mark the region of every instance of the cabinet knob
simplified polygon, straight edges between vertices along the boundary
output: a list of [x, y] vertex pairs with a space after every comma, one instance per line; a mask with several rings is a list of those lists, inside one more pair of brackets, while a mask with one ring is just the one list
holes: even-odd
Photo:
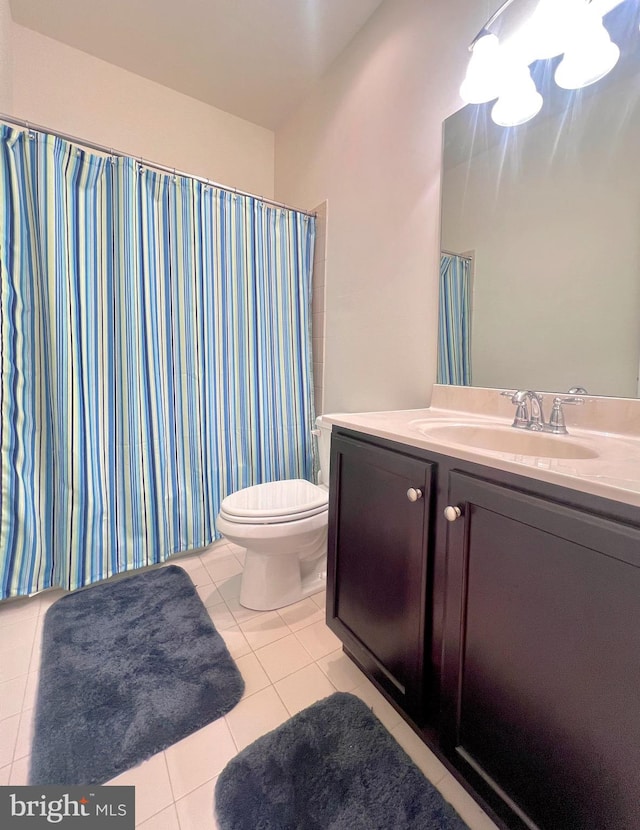
[[415, 488], [409, 488], [407, 491], [407, 497], [411, 502], [415, 502], [419, 500], [423, 497], [423, 493], [421, 489]]
[[462, 514], [462, 509], [457, 506], [447, 506], [444, 510], [444, 515], [447, 521], [453, 522], [460, 518]]

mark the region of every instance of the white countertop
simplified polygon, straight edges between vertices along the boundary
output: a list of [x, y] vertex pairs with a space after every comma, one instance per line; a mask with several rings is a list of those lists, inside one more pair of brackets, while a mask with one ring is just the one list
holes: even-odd
[[547, 436], [553, 441], [575, 443], [596, 453], [598, 457], [581, 459], [540, 457], [493, 450], [488, 450], [443, 440], [420, 430], [421, 425], [436, 424], [463, 424], [511, 428], [512, 419], [433, 407], [423, 409], [322, 415], [328, 423], [408, 445], [574, 489], [633, 505], [640, 506], [640, 438], [627, 434], [580, 429], [570, 426], [568, 436]]

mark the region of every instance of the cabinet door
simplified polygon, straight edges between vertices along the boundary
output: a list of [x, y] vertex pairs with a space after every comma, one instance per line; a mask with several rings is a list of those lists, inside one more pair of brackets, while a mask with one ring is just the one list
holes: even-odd
[[450, 503], [461, 507], [464, 515], [448, 527], [448, 582], [443, 685], [445, 700], [444, 740], [447, 754], [467, 777], [480, 776], [493, 805], [507, 805], [520, 817], [520, 821], [506, 808], [509, 826], [561, 830], [629, 830], [640, 827], [640, 531], [636, 528], [454, 472], [450, 478]]
[[[404, 454], [334, 435], [332, 443], [327, 622], [364, 669], [417, 721], [421, 712], [425, 643], [425, 603], [427, 576], [427, 521], [430, 499], [432, 465]], [[412, 489], [423, 494], [417, 501], [411, 501], [407, 492]]]

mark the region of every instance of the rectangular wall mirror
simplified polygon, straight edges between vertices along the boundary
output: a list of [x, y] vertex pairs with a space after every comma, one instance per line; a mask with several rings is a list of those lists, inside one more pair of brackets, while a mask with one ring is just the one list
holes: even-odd
[[637, 397], [640, 360], [640, 38], [637, 3], [624, 3], [605, 17], [605, 24], [622, 53], [617, 65], [602, 81], [577, 91], [561, 90], [552, 77], [559, 58], [533, 66], [533, 76], [545, 102], [537, 116], [519, 127], [503, 128], [490, 121], [492, 103], [465, 107], [445, 121], [443, 149], [441, 251], [467, 258], [470, 318], [462, 336], [469, 353], [470, 377], [442, 378], [438, 380], [489, 387], [563, 391], [582, 386], [589, 394], [625, 397]]

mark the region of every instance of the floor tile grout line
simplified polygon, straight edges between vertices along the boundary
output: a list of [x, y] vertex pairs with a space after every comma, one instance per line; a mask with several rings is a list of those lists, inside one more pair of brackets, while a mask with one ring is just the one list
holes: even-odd
[[35, 647], [38, 636], [42, 639], [44, 632], [44, 620], [42, 621], [42, 625], [38, 624], [41, 618], [42, 617], [38, 616], [38, 622], [36, 625], [36, 629], [33, 636], [32, 647], [30, 655], [30, 660], [33, 656]]
[[[296, 633], [290, 630], [289, 626], [286, 626], [288, 632], [281, 637], [269, 643], [266, 643], [262, 645], [257, 647], [257, 650], [260, 650], [276, 643]], [[283, 625], [287, 625], [284, 622]]]
[[[269, 680], [269, 683], [259, 689], [257, 689], [249, 694], [244, 694], [241, 698], [239, 702], [240, 703], [245, 701], [248, 700], [261, 692], [262, 692], [270, 686], [271, 686], [275, 685], [273, 683], [267, 675], [267, 679]], [[231, 727], [228, 724], [229, 728]]]
[[[180, 826], [180, 822], [176, 807], [176, 800], [174, 788], [171, 773], [169, 766], [167, 757], [166, 750], [163, 750], [162, 753], [171, 792], [172, 797], [172, 801], [178, 822], [179, 827]], [[158, 813], [153, 814], [157, 815]]]
[[279, 693], [277, 687], [276, 689], [275, 684], [272, 683], [273, 688], [275, 693], [282, 704], [287, 713], [290, 719], [293, 715], [282, 697]]
[[[16, 736], [13, 748], [12, 759], [12, 770], [15, 762], [22, 759], [16, 759], [16, 753], [18, 744], [18, 740], [20, 736], [25, 712], [32, 712], [31, 716], [35, 717], [35, 703], [31, 710], [24, 710], [24, 705], [26, 693], [26, 686], [23, 694], [22, 703]], [[28, 679], [36, 645], [36, 640], [39, 635], [42, 639], [43, 633], [43, 628], [36, 625], [31, 646], [27, 671], [26, 675], [28, 684]], [[35, 670], [38, 676], [38, 684], [40, 679], [40, 662]]]
[[[17, 735], [16, 736], [16, 741], [14, 747], [13, 762], [14, 764], [26, 757], [30, 756], [31, 752], [16, 758], [16, 754], [18, 746], [18, 740], [21, 734], [23, 723], [23, 719], [26, 714], [29, 719], [35, 718], [35, 706], [30, 709], [23, 709], [21, 712]], [[33, 736], [33, 728], [32, 730], [32, 738]]]
[[17, 741], [19, 733], [20, 723], [22, 713], [20, 713], [13, 715], [8, 718], [3, 719], [2, 723], [11, 718], [18, 717], [18, 726], [13, 743], [13, 747], [11, 753], [11, 759], [8, 764], [3, 765], [12, 767], [14, 762], [14, 758]]
[[298, 632], [293, 632], [294, 636], [295, 636], [297, 641], [301, 646], [309, 655], [314, 662], [318, 659], [322, 659], [319, 657], [315, 657], [311, 652], [304, 644], [297, 635]]
[[6, 720], [17, 715], [21, 715], [24, 708], [24, 702], [26, 695], [26, 691], [30, 674], [28, 671], [27, 674], [18, 675], [17, 677], [9, 679], [4, 681], [0, 681], [0, 688], [6, 683], [11, 683], [22, 678], [25, 678], [25, 687], [22, 695], [22, 699], [20, 707], [18, 711], [0, 718], [0, 724]]
[[240, 751], [238, 744], [234, 736], [231, 726], [227, 720], [228, 713], [222, 717], [224, 717], [225, 724], [235, 748], [235, 753], [234, 758]]
[[[182, 801], [187, 798], [200, 788], [208, 784], [219, 776], [220, 772], [205, 781], [197, 785], [187, 792], [180, 796], [180, 798], [174, 800], [172, 804], [176, 813], [177, 818], [179, 827], [182, 827], [179, 811], [177, 810], [177, 806], [178, 802]], [[162, 809], [167, 809], [166, 807]]]
[[285, 633], [275, 638], [269, 642], [264, 643], [258, 646], [253, 646], [250, 641], [249, 636], [247, 636], [247, 632], [242, 629], [242, 625], [240, 623], [240, 628], [247, 641], [251, 647], [254, 652], [264, 647], [275, 643], [289, 636], [292, 632]]
[[[291, 634], [296, 635], [299, 633], [309, 627], [323, 621], [324, 620], [316, 620], [308, 623], [308, 625], [301, 626], [294, 629], [284, 620], [282, 620], [283, 623], [287, 628]], [[250, 647], [255, 651], [279, 641], [290, 634], [285, 634], [270, 642], [272, 643], [266, 643], [260, 646], [254, 647], [249, 643]], [[247, 640], [246, 632], [241, 628], [244, 622], [249, 622], [256, 617], [253, 617], [248, 620], [243, 621], [236, 623]], [[308, 649], [304, 645], [297, 636], [296, 638], [300, 644], [305, 650], [314, 660], [319, 658], [315, 658]], [[258, 615], [266, 613], [273, 613], [271, 612], [258, 612]]]
[[255, 654], [263, 670], [269, 679], [272, 685], [274, 685], [282, 680], [287, 678], [308, 667], [313, 664], [313, 658], [311, 658], [310, 662], [304, 665], [297, 668], [276, 680], [272, 680], [271, 676], [264, 665], [260, 659], [259, 655]]
[[19, 759], [13, 761], [11, 765], [11, 773], [13, 776], [13, 770], [15, 766], [26, 759], [27, 763], [27, 769], [29, 772], [31, 765], [31, 753]]
[[[35, 623], [33, 636], [35, 639], [35, 635], [39, 627], [40, 616], [33, 616], [35, 617], [30, 617], [20, 620], [15, 620], [5, 625], [0, 625], [0, 635], [2, 635], [4, 630], [4, 637], [8, 636], [5, 629], [16, 626], [19, 628], [19, 632], [24, 631], [27, 623]], [[14, 650], [17, 646], [13, 646], [10, 648], [6, 648], [3, 643], [3, 647], [0, 652]]]
[[175, 818], [176, 827], [180, 830], [182, 830], [182, 825], [179, 812], [177, 808], [177, 801], [174, 801], [172, 805], [173, 809], [173, 813]]
[[[280, 699], [288, 713], [290, 717], [294, 717], [297, 712], [293, 713], [291, 711], [282, 697], [279, 692], [277, 688], [275, 683], [272, 684], [276, 693]], [[335, 691], [338, 691], [332, 682], [327, 678], [328, 681]], [[299, 671], [305, 668], [309, 668], [306, 666], [298, 670]], [[313, 664], [308, 665], [315, 665], [315, 663], [311, 663]], [[275, 682], [280, 682], [279, 680]], [[313, 705], [312, 703], [308, 705]], [[284, 679], [286, 678], [281, 678]], [[302, 710], [297, 710], [300, 711]]]

